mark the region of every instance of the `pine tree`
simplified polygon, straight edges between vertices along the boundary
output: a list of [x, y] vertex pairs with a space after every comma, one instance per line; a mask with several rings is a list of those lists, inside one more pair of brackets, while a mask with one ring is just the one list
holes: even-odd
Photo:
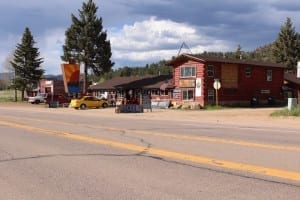
[[98, 8], [92, 0], [88, 0], [88, 2], [82, 4], [82, 10], [79, 10], [79, 18], [78, 18], [72, 14], [71, 16], [72, 20], [71, 26], [67, 29], [65, 33], [66, 37], [65, 45], [63, 47], [64, 55], [61, 57], [63, 61], [70, 62], [70, 61], [78, 63], [84, 66], [84, 77], [83, 93], [87, 92], [88, 75], [88, 71], [91, 69], [93, 73], [97, 76], [99, 76], [111, 70], [111, 69], [114, 64], [110, 59], [112, 54], [111, 51], [110, 41], [107, 38], [107, 33], [101, 29], [103, 29], [102, 22], [102, 18], [97, 18], [96, 13]]
[[297, 63], [299, 59], [300, 45], [299, 35], [297, 34], [290, 18], [287, 18], [286, 22], [281, 28], [277, 39], [274, 43], [273, 50], [272, 49], [273, 55], [277, 63], [281, 63], [286, 65], [289, 72], [296, 73]]
[[235, 54], [235, 58], [238, 59], [242, 59], [243, 58], [243, 54], [241, 45], [239, 44], [237, 47]]
[[13, 56], [13, 61], [11, 61], [11, 64], [14, 69], [15, 73], [15, 78], [14, 85], [15, 89], [22, 91], [22, 101], [24, 98], [24, 93], [26, 88], [30, 85], [35, 84], [40, 80], [44, 73], [44, 70], [40, 67], [43, 62], [43, 58], [39, 58], [40, 54], [38, 48], [34, 47], [35, 42], [30, 30], [27, 26], [21, 40], [22, 42], [19, 44], [17, 44], [16, 49]]

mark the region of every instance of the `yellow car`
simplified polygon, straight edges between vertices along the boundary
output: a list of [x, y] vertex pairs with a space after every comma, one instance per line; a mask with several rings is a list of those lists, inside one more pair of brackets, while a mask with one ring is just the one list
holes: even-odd
[[99, 107], [105, 108], [109, 105], [108, 104], [106, 100], [101, 100], [93, 96], [84, 96], [80, 99], [72, 99], [70, 103], [70, 107], [77, 109], [96, 108], [101, 108]]

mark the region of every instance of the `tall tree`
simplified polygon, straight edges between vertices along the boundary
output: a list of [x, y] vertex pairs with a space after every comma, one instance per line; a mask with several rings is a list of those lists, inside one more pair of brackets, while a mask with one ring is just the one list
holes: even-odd
[[98, 9], [98, 7], [94, 4], [93, 0], [88, 0], [87, 4], [84, 2], [80, 11], [79, 9], [79, 18], [78, 18], [72, 14], [71, 16], [72, 20], [71, 26], [67, 29], [65, 33], [66, 37], [65, 44], [63, 47], [64, 54], [65, 55], [61, 56], [62, 60], [68, 62], [72, 61], [83, 65], [84, 69], [84, 78], [83, 93], [87, 92], [88, 74], [90, 68], [95, 75], [99, 76], [111, 70], [111, 69], [114, 64], [110, 59], [112, 54], [111, 51], [110, 41], [107, 39], [107, 35], [106, 31], [103, 31], [102, 18], [97, 18], [96, 14]]
[[287, 18], [286, 22], [285, 23], [281, 28], [276, 41], [274, 42], [273, 51], [272, 49], [273, 55], [277, 63], [281, 63], [286, 65], [287, 66], [287, 70], [290, 72], [296, 73], [297, 63], [300, 57], [299, 58], [300, 48], [300, 43], [299, 36], [295, 30], [295, 29], [290, 18]]
[[235, 52], [235, 58], [238, 59], [242, 59], [243, 58], [243, 54], [241, 45], [239, 43]]
[[24, 93], [26, 88], [31, 85], [34, 84], [40, 80], [44, 73], [44, 70], [40, 67], [43, 62], [43, 58], [40, 58], [40, 54], [38, 48], [34, 47], [35, 42], [30, 30], [27, 26], [23, 35], [20, 44], [17, 44], [11, 64], [14, 69], [15, 75], [14, 81], [14, 85], [15, 89], [22, 91], [22, 101], [24, 98]]

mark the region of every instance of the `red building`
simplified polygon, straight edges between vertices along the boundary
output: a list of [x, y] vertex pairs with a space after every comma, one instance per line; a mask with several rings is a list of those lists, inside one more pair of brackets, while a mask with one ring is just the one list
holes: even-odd
[[[275, 102], [282, 102], [284, 98], [282, 88], [284, 81], [284, 72], [285, 66], [278, 64], [264, 62], [248, 61], [240, 59], [231, 59], [215, 57], [211, 57], [187, 54], [182, 54], [168, 62], [173, 68], [173, 76], [174, 88], [172, 97], [175, 104], [188, 105], [198, 105], [202, 106], [219, 103], [221, 105], [248, 105], [251, 103], [268, 104], [266, 103], [272, 104]], [[221, 86], [217, 93], [214, 87], [214, 82], [218, 79]]]

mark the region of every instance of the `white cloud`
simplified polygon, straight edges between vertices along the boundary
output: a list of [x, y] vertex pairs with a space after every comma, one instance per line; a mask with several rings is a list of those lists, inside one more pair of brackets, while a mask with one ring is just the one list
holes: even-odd
[[132, 25], [124, 25], [122, 29], [118, 31], [111, 32], [110, 39], [113, 52], [113, 58], [118, 62], [126, 64], [125, 63], [137, 62], [146, 64], [150, 62], [157, 61], [164, 59], [169, 59], [173, 56], [176, 56], [183, 42], [187, 44], [192, 51], [192, 53], [200, 53], [204, 51], [224, 51], [229, 49], [230, 43], [210, 37], [200, 32], [199, 28], [185, 23], [179, 23], [169, 20], [160, 20], [154, 17], [150, 17], [150, 19], [139, 22], [136, 22]]
[[36, 39], [37, 45], [36, 43], [36, 47], [38, 47], [40, 51], [40, 56], [44, 58], [44, 62], [42, 65], [45, 70], [46, 70], [46, 74], [60, 74], [61, 72], [61, 68], [60, 68], [62, 61], [60, 57], [62, 54], [62, 45], [64, 44], [65, 38], [65, 30], [63, 29], [56, 29], [52, 30], [48, 30], [42, 35]]

